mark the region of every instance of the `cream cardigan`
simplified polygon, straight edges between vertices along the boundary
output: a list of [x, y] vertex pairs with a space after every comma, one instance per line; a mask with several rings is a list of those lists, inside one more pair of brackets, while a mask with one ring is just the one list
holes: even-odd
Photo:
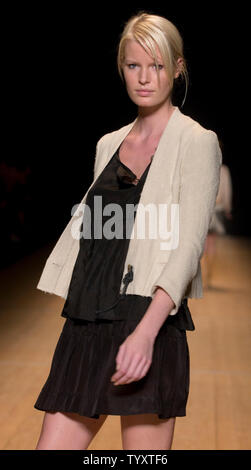
[[[163, 132], [149, 170], [139, 201], [144, 207], [151, 202], [158, 208], [158, 204], [165, 204], [168, 209], [167, 220], [170, 239], [163, 240], [158, 232], [155, 238], [148, 237], [147, 230], [145, 239], [137, 237], [137, 231], [139, 215], [139, 205], [137, 210], [124, 267], [123, 279], [130, 264], [133, 268], [133, 281], [128, 284], [127, 293], [154, 297], [156, 287], [159, 286], [166, 290], [175, 304], [169, 315], [176, 315], [183, 297], [201, 298], [203, 293], [200, 259], [203, 253], [205, 240], [214, 209], [219, 186], [222, 157], [216, 133], [203, 127], [196, 121], [181, 112], [176, 106]], [[73, 270], [79, 250], [79, 240], [76, 236], [76, 222], [83, 217], [83, 207], [89, 190], [136, 122], [138, 117], [133, 122], [117, 130], [102, 136], [97, 143], [94, 165], [94, 179], [61, 235], [46, 261], [37, 288], [45, 292], [58, 295], [66, 299]], [[174, 219], [178, 225], [178, 244], [174, 242], [171, 224], [171, 208], [176, 210]], [[169, 242], [164, 249], [162, 243]], [[120, 293], [123, 288], [122, 279]]]

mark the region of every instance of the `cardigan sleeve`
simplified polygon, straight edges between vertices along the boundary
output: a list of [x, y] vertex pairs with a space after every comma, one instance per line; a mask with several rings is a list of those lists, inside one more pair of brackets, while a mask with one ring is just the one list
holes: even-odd
[[164, 265], [160, 275], [155, 283], [153, 287], [153, 293], [157, 286], [163, 288], [169, 295], [175, 304], [172, 315], [176, 313], [185, 294], [188, 285], [197, 273], [199, 262], [204, 250], [204, 246], [210, 222], [216, 202], [220, 179], [220, 169], [222, 161], [222, 156], [218, 140], [216, 133], [210, 130], [203, 129], [203, 131], [197, 132], [188, 146], [181, 162], [181, 178], [179, 198], [179, 238], [177, 246], [170, 254], [168, 261]]
[[[45, 292], [56, 294], [66, 298], [68, 288], [72, 273], [73, 268], [79, 249], [79, 240], [72, 236], [72, 228], [78, 213], [79, 208], [87, 195], [88, 189], [82, 200], [75, 210], [67, 224], [46, 260], [46, 262], [37, 285], [37, 288]], [[94, 161], [94, 179], [97, 171], [100, 154], [100, 142], [102, 139], [101, 137], [96, 144], [96, 151]], [[79, 232], [79, 226], [76, 231]]]

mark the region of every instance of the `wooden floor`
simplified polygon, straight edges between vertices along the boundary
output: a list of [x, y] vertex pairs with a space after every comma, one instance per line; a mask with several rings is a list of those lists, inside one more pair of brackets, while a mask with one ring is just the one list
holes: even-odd
[[[225, 236], [218, 239], [216, 255], [213, 269], [212, 288], [205, 290], [203, 299], [189, 299], [189, 304], [196, 328], [195, 332], [187, 332], [190, 351], [191, 375], [190, 390], [186, 417], [177, 418], [173, 445], [173, 449], [235, 449], [251, 449], [251, 291], [251, 240], [240, 237]], [[0, 428], [0, 449], [34, 449], [39, 435], [44, 413], [34, 409], [33, 405], [48, 375], [52, 357], [59, 334], [65, 321], [60, 315], [65, 300], [53, 295], [45, 294], [35, 288], [45, 261], [52, 247], [47, 246], [13, 266], [1, 271], [0, 276]], [[100, 450], [122, 449], [119, 416], [109, 416], [88, 448]]]

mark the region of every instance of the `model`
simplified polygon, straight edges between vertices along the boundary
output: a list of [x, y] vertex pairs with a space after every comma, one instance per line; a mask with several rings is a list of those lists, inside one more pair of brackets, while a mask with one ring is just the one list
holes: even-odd
[[48, 258], [37, 287], [44, 292], [58, 295], [66, 299], [62, 315], [66, 319], [54, 354], [48, 378], [35, 404], [35, 409], [46, 411], [37, 449], [87, 449], [108, 415], [120, 415], [123, 449], [171, 449], [176, 417], [186, 416], [186, 407], [189, 390], [189, 353], [186, 330], [195, 330], [187, 299], [203, 297], [200, 261], [219, 186], [220, 167], [222, 158], [217, 136], [212, 130], [207, 130], [171, 103], [175, 81], [183, 81], [187, 90], [187, 69], [183, 51], [183, 41], [176, 27], [164, 17], [141, 12], [129, 19], [125, 26], [118, 45], [118, 69], [124, 82], [130, 99], [137, 105], [138, 113], [134, 121], [101, 137], [97, 143], [94, 165], [94, 179]]

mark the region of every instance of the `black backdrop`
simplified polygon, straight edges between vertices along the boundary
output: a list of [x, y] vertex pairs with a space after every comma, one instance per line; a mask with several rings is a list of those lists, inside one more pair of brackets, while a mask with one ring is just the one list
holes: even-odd
[[59, 236], [70, 218], [72, 206], [80, 201], [92, 180], [96, 142], [101, 136], [130, 122], [136, 117], [137, 109], [128, 97], [116, 68], [117, 47], [124, 24], [130, 16], [141, 10], [165, 16], [177, 26], [183, 38], [190, 79], [188, 94], [185, 104], [181, 111], [197, 120], [205, 127], [215, 131], [223, 143], [223, 161], [230, 169], [233, 185], [233, 220], [229, 225], [230, 234], [241, 236], [250, 236], [248, 184], [249, 180], [248, 163], [250, 158], [246, 140], [249, 131], [245, 125], [247, 118], [247, 100], [249, 84], [247, 65], [243, 51], [246, 31], [245, 22], [246, 11], [231, 4], [228, 8], [219, 9], [217, 3], [190, 3], [185, 5], [166, 2], [159, 7], [153, 2], [135, 4], [89, 5], [85, 7], [82, 2], [75, 4], [69, 3], [54, 7], [50, 4], [13, 7], [5, 15], [4, 59], [5, 99], [3, 131], [4, 149], [3, 155], [10, 162], [22, 165], [29, 164], [31, 171], [29, 183], [31, 199], [27, 220], [30, 224], [29, 239], [41, 243], [55, 239]]

